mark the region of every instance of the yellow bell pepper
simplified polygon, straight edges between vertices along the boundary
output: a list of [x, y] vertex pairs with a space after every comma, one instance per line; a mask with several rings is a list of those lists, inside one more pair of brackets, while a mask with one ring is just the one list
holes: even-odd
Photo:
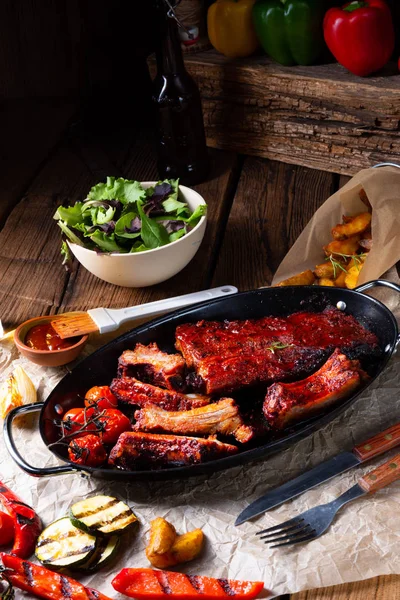
[[216, 2], [210, 6], [207, 17], [208, 25], [208, 35], [211, 43], [215, 49], [230, 58], [245, 57], [254, 53], [258, 46], [258, 42], [255, 31], [252, 18], [252, 10], [255, 0], [216, 0]]

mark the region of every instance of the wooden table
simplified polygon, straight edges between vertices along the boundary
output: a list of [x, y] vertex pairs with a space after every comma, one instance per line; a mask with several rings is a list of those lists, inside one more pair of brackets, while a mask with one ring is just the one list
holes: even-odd
[[[99, 306], [122, 307], [224, 284], [234, 284], [242, 291], [269, 284], [279, 263], [319, 205], [347, 179], [330, 173], [222, 151], [211, 151], [213, 169], [210, 180], [195, 187], [207, 200], [209, 207], [207, 232], [200, 250], [187, 268], [168, 282], [146, 289], [131, 289], [115, 287], [99, 280], [77, 264], [70, 274], [61, 266], [59, 230], [52, 218], [58, 204], [67, 199], [72, 202], [82, 198], [91, 186], [108, 175], [118, 174], [140, 180], [157, 180], [154, 153], [146, 135], [127, 130], [97, 140], [64, 130], [72, 111], [70, 106], [32, 106], [28, 126], [21, 126], [21, 113], [8, 120], [8, 144], [0, 177], [0, 316], [7, 331], [32, 316], [75, 310], [83, 310]], [[400, 577], [380, 577], [368, 581], [292, 595], [291, 600], [359, 600], [372, 599], [383, 600], [400, 597]], [[23, 138], [14, 135], [17, 127], [23, 132]]]

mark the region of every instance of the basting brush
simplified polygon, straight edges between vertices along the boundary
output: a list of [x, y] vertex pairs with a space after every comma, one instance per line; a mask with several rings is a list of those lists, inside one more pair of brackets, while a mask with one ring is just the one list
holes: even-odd
[[58, 335], [63, 339], [87, 334], [97, 332], [101, 334], [110, 332], [115, 330], [124, 322], [144, 317], [152, 316], [194, 304], [228, 295], [237, 293], [238, 289], [232, 285], [227, 285], [211, 289], [144, 304], [126, 308], [116, 309], [97, 308], [88, 310], [87, 312], [77, 312], [64, 315], [51, 323]]

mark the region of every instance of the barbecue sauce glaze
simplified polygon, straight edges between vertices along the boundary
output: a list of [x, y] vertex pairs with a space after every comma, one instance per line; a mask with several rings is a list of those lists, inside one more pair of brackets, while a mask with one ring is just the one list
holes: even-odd
[[78, 337], [63, 339], [58, 335], [50, 323], [45, 323], [47, 324], [38, 325], [31, 328], [26, 335], [24, 342], [27, 346], [35, 350], [46, 351], [52, 351], [65, 349], [76, 344], [80, 338]]

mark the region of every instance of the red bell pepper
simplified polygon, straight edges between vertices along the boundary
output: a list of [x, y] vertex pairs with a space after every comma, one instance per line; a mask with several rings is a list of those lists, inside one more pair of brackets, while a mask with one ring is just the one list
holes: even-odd
[[36, 542], [38, 537], [42, 530], [42, 527], [40, 519], [33, 509], [21, 501], [19, 497], [14, 494], [11, 490], [0, 481], [0, 500], [14, 521], [14, 543], [11, 553], [21, 558], [28, 558], [34, 551]]
[[23, 590], [39, 598], [46, 600], [110, 600], [107, 596], [91, 588], [87, 588], [75, 580], [62, 574], [51, 571], [45, 568], [11, 555], [1, 553], [0, 555], [5, 569], [1, 575], [13, 586]]
[[356, 0], [346, 4], [341, 8], [332, 8], [326, 13], [323, 24], [325, 41], [330, 50], [340, 64], [356, 75], [365, 76], [377, 71], [387, 64], [394, 50], [395, 42], [394, 29], [390, 9], [384, 0], [368, 0], [360, 1]]
[[263, 582], [254, 582], [211, 578], [202, 576], [189, 576], [181, 573], [175, 572], [136, 568], [124, 568], [111, 582], [115, 590], [138, 600], [181, 600], [193, 600], [197, 597], [201, 600], [213, 600], [227, 598], [236, 598], [236, 600], [249, 600], [255, 598], [264, 588]]

